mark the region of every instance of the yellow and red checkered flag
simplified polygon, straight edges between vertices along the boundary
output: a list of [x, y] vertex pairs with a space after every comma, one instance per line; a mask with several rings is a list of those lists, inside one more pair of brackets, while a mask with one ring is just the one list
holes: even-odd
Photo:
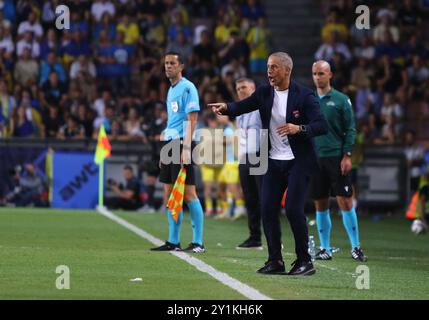
[[178, 222], [179, 215], [182, 210], [183, 205], [185, 185], [186, 175], [186, 168], [183, 167], [179, 172], [177, 179], [174, 185], [168, 201], [167, 206], [170, 209], [172, 216], [176, 223]]
[[104, 125], [102, 123], [99, 131], [98, 138], [95, 155], [94, 158], [94, 162], [100, 166], [103, 162], [105, 158], [109, 158], [111, 155], [111, 146], [105, 131]]
[[98, 198], [99, 196], [98, 205], [99, 207], [103, 207], [104, 195], [104, 162], [105, 158], [109, 158], [111, 155], [111, 146], [109, 141], [103, 124], [101, 124], [98, 135], [98, 139], [94, 157], [94, 161], [99, 167], [99, 173]]

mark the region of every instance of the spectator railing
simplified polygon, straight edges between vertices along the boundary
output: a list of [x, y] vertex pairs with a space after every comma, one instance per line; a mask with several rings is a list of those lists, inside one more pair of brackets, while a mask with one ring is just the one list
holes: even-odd
[[[95, 149], [97, 141], [93, 139], [89, 139], [73, 140], [69, 139], [65, 140], [61, 139], [52, 139], [30, 138], [5, 138], [0, 140], [0, 147], [15, 147], [24, 148], [28, 147], [35, 148], [51, 148], [55, 150], [67, 150], [80, 151], [95, 152]], [[144, 144], [140, 142], [132, 141], [111, 141], [112, 149], [112, 155], [137, 154], [141, 156], [150, 155], [152, 148], [149, 144]]]

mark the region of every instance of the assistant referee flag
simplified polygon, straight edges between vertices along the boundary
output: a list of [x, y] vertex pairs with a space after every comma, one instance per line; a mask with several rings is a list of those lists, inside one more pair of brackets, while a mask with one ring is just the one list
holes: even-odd
[[105, 131], [105, 129], [103, 124], [102, 123], [99, 131], [98, 138], [95, 155], [94, 160], [95, 164], [101, 165], [103, 162], [105, 158], [109, 158], [111, 155], [111, 146]]
[[176, 181], [171, 192], [167, 205], [167, 206], [171, 212], [171, 214], [176, 223], [178, 223], [179, 215], [182, 210], [184, 197], [184, 193], [186, 177], [186, 168], [184, 167], [180, 169], [180, 170]]

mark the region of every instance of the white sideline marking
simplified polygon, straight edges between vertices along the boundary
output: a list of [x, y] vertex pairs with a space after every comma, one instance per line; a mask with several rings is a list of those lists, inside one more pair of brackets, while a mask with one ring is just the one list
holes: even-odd
[[[223, 272], [217, 270], [211, 266], [200, 260], [184, 252], [178, 252], [170, 251], [170, 253], [195, 267], [200, 271], [208, 274], [223, 284], [238, 292], [247, 298], [254, 300], [271, 300], [273, 299], [261, 293], [257, 290], [245, 284]], [[143, 238], [147, 240], [156, 246], [164, 245], [164, 242], [148, 233], [142, 229], [117, 216], [103, 207], [97, 207], [97, 211], [104, 216], [114, 221]]]
[[330, 270], [333, 271], [345, 274], [352, 276], [354, 276], [354, 273], [346, 272], [348, 271], [343, 271], [337, 268], [328, 266], [320, 263], [319, 261], [316, 265]]

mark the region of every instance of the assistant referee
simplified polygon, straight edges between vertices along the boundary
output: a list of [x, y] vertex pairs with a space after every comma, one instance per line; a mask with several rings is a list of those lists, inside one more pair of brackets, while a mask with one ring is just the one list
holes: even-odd
[[331, 195], [336, 196], [337, 202], [342, 214], [343, 223], [348, 235], [351, 245], [351, 258], [364, 263], [367, 259], [360, 247], [358, 224], [356, 212], [352, 200], [352, 184], [350, 172], [352, 167], [351, 154], [356, 134], [354, 116], [350, 99], [344, 94], [331, 87], [330, 82], [332, 75], [331, 69], [328, 62], [322, 60], [314, 63], [312, 67], [313, 80], [316, 86], [321, 110], [328, 123], [328, 134], [315, 137], [316, 148], [320, 159], [320, 172], [313, 176], [311, 190], [316, 209], [316, 219], [321, 246], [321, 250], [316, 255], [317, 260], [332, 260], [330, 241], [331, 222], [329, 208], [329, 199]]

